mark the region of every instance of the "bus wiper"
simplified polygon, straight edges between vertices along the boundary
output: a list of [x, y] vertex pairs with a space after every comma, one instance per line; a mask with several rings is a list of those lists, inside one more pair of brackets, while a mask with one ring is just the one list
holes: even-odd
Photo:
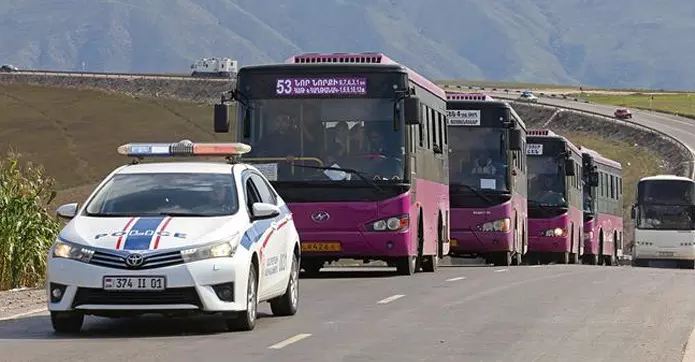
[[346, 172], [357, 176], [364, 181], [372, 186], [383, 194], [384, 190], [371, 180], [365, 176], [362, 172], [353, 169], [334, 167], [319, 166], [307, 165], [299, 165], [295, 164], [294, 167], [299, 167], [315, 169], [326, 170], [332, 170]]
[[495, 204], [493, 200], [492, 200], [481, 192], [476, 188], [466, 184], [458, 184], [455, 186], [461, 186], [471, 191], [485, 201], [491, 206]]

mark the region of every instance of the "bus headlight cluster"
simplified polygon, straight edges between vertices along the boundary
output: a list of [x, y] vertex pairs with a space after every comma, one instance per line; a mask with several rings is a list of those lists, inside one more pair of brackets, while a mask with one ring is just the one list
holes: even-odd
[[565, 235], [565, 230], [561, 228], [552, 228], [554, 229], [549, 229], [544, 231], [542, 234], [543, 236], [550, 237], [560, 237]]
[[478, 226], [478, 229], [485, 232], [508, 232], [511, 227], [511, 220], [512, 219], [508, 218], [501, 219], [483, 223], [483, 224]]
[[365, 226], [368, 231], [385, 232], [383, 231], [395, 232], [399, 232], [407, 230], [409, 226], [409, 217], [406, 213], [405, 215], [396, 216], [378, 220], [370, 223]]

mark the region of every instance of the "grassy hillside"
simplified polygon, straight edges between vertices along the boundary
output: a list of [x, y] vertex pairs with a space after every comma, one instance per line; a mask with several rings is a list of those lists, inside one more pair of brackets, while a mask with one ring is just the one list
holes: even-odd
[[140, 99], [122, 95], [89, 90], [61, 89], [38, 86], [16, 85], [0, 85], [0, 153], [4, 154], [7, 149], [15, 149], [28, 160], [44, 165], [47, 173], [56, 179], [59, 190], [72, 189], [76, 191], [75, 196], [82, 197], [89, 188], [80, 187], [100, 180], [115, 167], [130, 160], [116, 153], [116, 148], [123, 143], [141, 141], [173, 141], [183, 139], [198, 141], [209, 141], [219, 139], [229, 139], [231, 135], [218, 136], [212, 133], [212, 110], [211, 105], [163, 100]]
[[135, 0], [101, 1], [12, 0], [0, 2], [0, 63], [9, 62], [24, 68], [83, 69], [99, 71], [185, 72], [193, 61], [203, 57], [230, 56], [245, 64], [276, 62], [298, 52], [349, 52], [382, 51], [431, 78], [440, 79], [462, 78], [556, 83], [635, 88], [692, 88], [695, 69], [691, 65], [695, 60], [695, 24], [692, 20], [695, 2], [688, 0], [633, 0], [628, 7], [625, 2], [585, 0], [503, 0], [487, 1], [465, 0], [276, 0], [272, 2], [244, 0]]

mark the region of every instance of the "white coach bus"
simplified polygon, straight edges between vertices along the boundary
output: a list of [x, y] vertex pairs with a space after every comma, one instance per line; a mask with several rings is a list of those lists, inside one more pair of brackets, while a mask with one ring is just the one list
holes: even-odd
[[665, 260], [676, 261], [681, 268], [695, 269], [695, 181], [685, 177], [670, 175], [658, 175], [643, 178], [639, 180], [636, 196], [636, 204], [632, 206], [631, 217], [635, 220], [633, 253], [633, 266], [648, 266], [651, 260]]

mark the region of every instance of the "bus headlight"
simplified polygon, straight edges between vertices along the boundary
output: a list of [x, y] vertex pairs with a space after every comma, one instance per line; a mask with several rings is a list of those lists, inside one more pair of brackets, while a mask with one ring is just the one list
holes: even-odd
[[542, 234], [543, 236], [550, 237], [561, 237], [566, 235], [565, 230], [561, 228], [552, 228], [554, 229], [549, 229], [544, 231]]
[[501, 219], [483, 223], [483, 224], [478, 226], [479, 230], [486, 232], [508, 232], [511, 228], [511, 220], [512, 219], [508, 218]]
[[388, 231], [389, 232], [401, 232], [407, 230], [409, 226], [409, 214], [403, 214], [405, 215], [396, 216], [382, 219], [366, 224], [365, 227], [367, 231], [382, 232]]

